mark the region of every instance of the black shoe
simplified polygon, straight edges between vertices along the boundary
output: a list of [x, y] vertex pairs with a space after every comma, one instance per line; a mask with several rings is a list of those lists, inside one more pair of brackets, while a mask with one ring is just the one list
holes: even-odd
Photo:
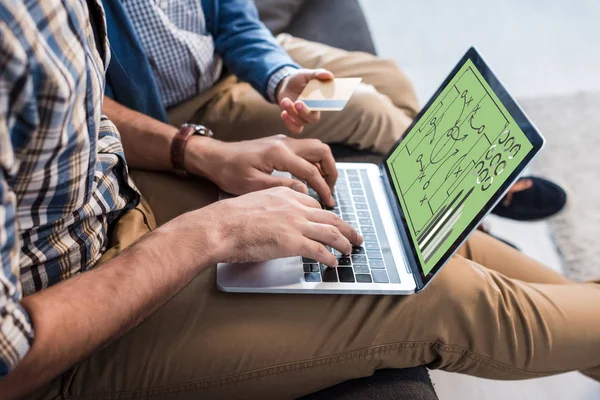
[[547, 218], [556, 214], [562, 210], [565, 206], [567, 201], [567, 196], [564, 190], [559, 186], [554, 183], [542, 178], [534, 177], [524, 177], [520, 179], [527, 179], [532, 181], [532, 186], [528, 189], [519, 192], [513, 193], [509, 203], [505, 204], [505, 198], [493, 209], [492, 213], [501, 217], [522, 221], [532, 221]]

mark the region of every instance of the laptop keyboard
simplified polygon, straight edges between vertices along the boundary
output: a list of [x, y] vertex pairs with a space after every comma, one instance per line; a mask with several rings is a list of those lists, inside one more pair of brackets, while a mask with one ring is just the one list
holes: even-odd
[[[339, 175], [335, 186], [334, 195], [336, 207], [331, 210], [351, 225], [363, 235], [364, 243], [359, 247], [354, 247], [351, 255], [345, 256], [336, 250], [330, 249], [336, 256], [338, 260], [338, 268], [330, 268], [311, 259], [302, 257], [305, 282], [378, 283], [382, 284], [390, 283], [386, 260], [382, 251], [380, 235], [384, 234], [381, 227], [377, 227], [373, 220], [372, 210], [377, 211], [372, 194], [365, 191], [365, 185], [370, 189], [370, 184], [362, 181], [368, 177], [359, 170], [344, 169], [346, 170], [338, 170]], [[313, 189], [309, 189], [309, 195], [319, 200], [318, 195]], [[397, 273], [392, 275], [392, 282], [399, 283]], [[396, 268], [391, 264], [389, 268]]]

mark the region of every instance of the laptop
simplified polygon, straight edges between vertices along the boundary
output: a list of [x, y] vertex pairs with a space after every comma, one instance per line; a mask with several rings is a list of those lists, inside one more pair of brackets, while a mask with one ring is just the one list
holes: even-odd
[[[422, 291], [460, 247], [471, 233], [500, 200], [543, 146], [545, 140], [489, 68], [475, 49], [470, 48], [380, 165], [364, 163], [337, 163], [339, 177], [334, 190], [336, 206], [332, 211], [356, 228], [364, 238], [363, 246], [354, 248], [349, 257], [332, 250], [340, 260], [338, 268], [330, 268], [308, 258], [292, 257], [245, 265], [221, 264], [217, 265], [217, 286], [227, 292], [409, 295]], [[318, 197], [312, 189], [308, 195]]]

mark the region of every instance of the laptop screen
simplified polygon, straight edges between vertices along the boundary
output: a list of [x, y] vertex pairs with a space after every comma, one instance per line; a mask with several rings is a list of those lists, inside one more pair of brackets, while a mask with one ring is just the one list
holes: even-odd
[[431, 272], [454, 244], [465, 237], [464, 232], [472, 228], [473, 222], [534, 147], [530, 141], [471, 60], [467, 58], [465, 62], [438, 93], [395, 149], [386, 160], [387, 168], [403, 212], [409, 236], [424, 277]]

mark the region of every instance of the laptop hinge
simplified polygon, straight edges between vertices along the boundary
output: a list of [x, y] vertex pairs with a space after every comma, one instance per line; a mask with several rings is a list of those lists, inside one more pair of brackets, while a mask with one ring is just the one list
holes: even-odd
[[381, 179], [383, 183], [384, 191], [386, 195], [395, 224], [410, 271], [414, 278], [416, 285], [416, 292], [420, 291], [424, 286], [419, 268], [409, 241], [410, 239], [405, 229], [404, 230], [405, 224], [402, 218], [401, 209], [388, 174], [383, 162], [382, 164], [378, 165]]

